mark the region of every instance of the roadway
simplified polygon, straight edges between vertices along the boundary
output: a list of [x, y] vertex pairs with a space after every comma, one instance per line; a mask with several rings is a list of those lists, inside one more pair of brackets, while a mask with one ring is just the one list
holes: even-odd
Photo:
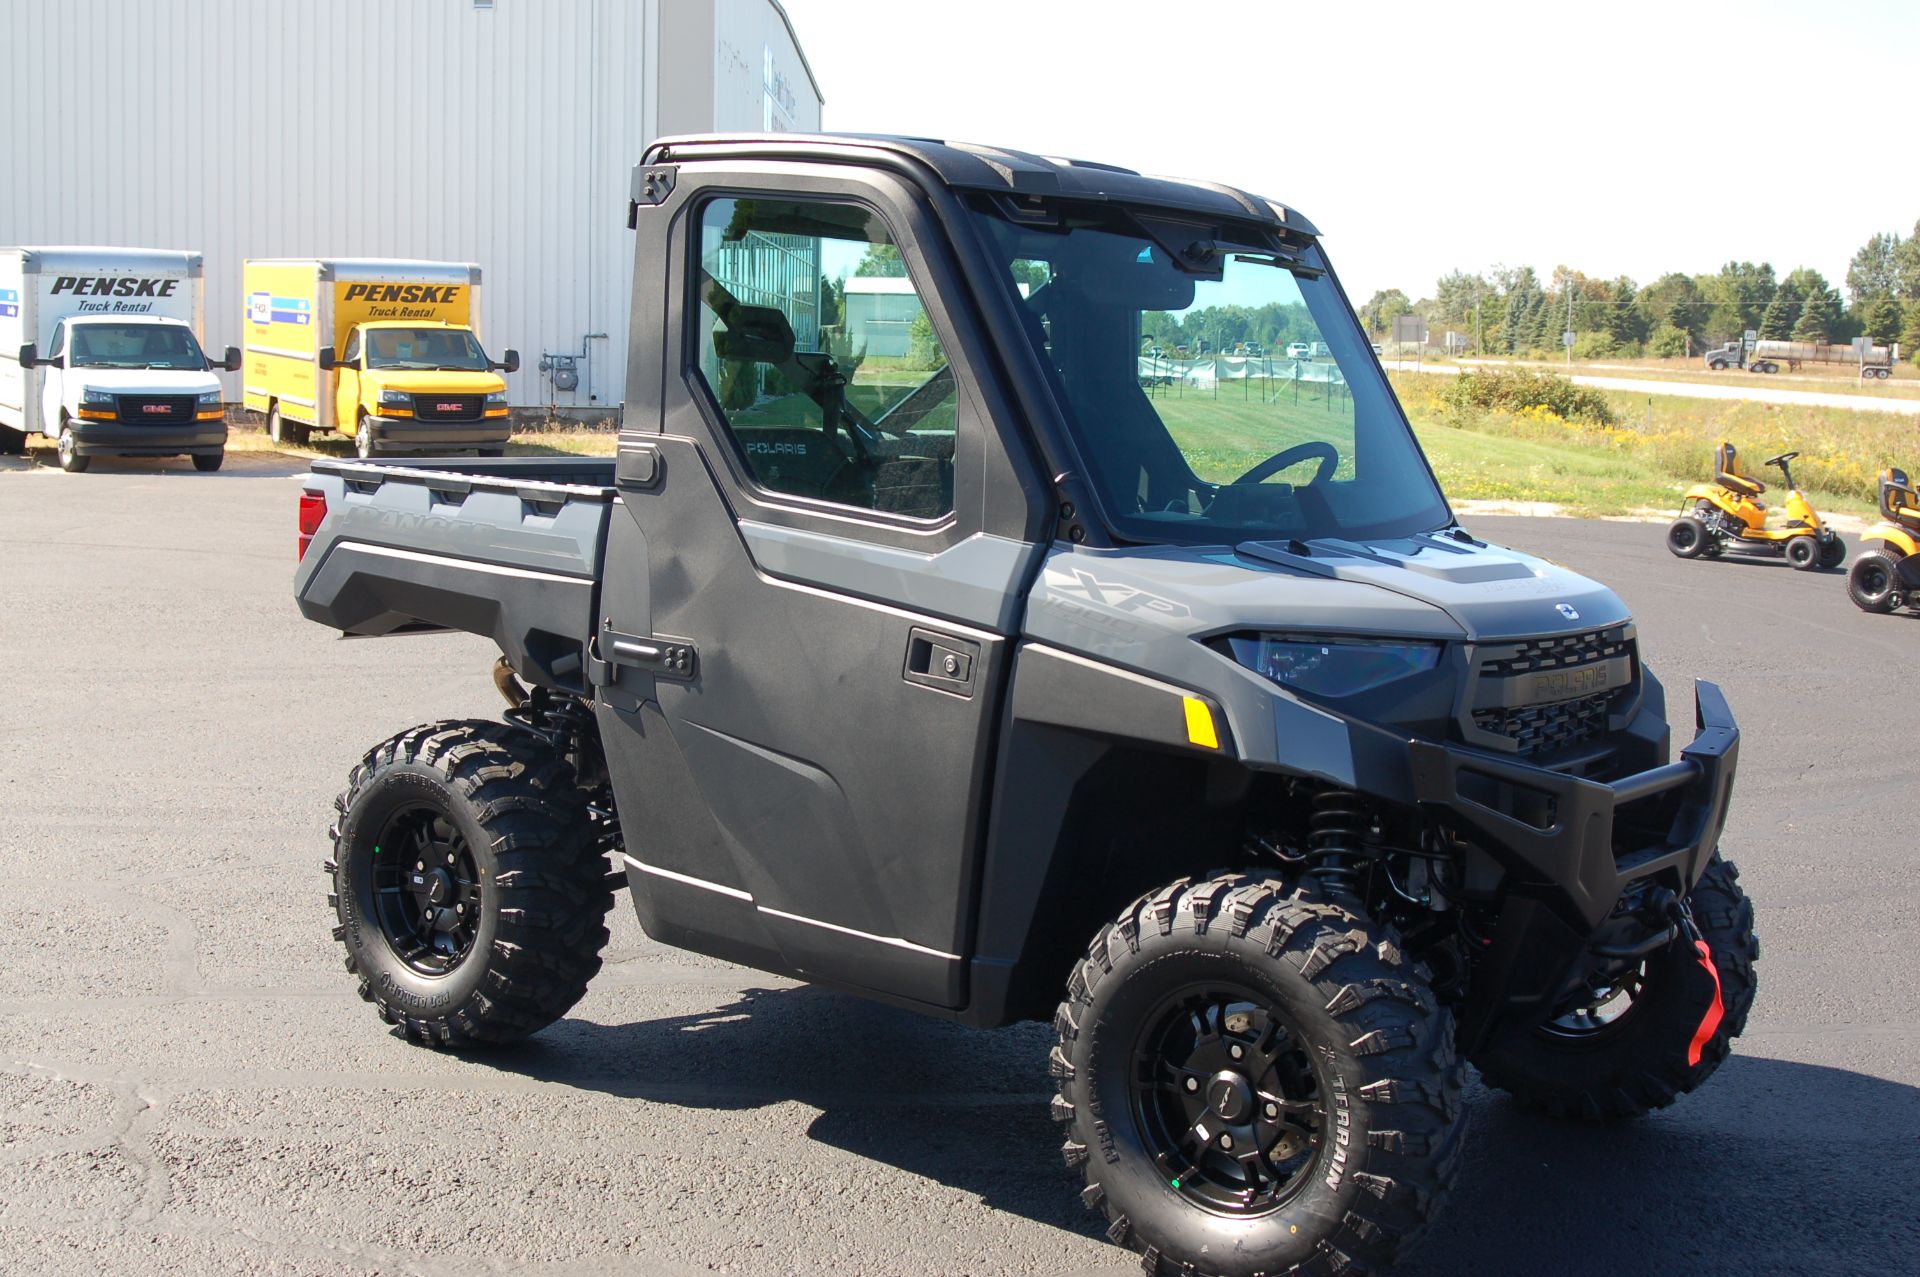
[[[1723, 384], [1575, 373], [1568, 377], [1574, 384], [1631, 393], [1846, 409], [1854, 411], [1902, 413], [1920, 419], [1920, 399], [1788, 389], [1741, 380]], [[1426, 362], [1383, 356], [1382, 365], [1393, 371], [1455, 376], [1478, 367], [1509, 366], [1499, 361]], [[1553, 365], [1517, 365], [1562, 376], [1569, 375]], [[1728, 372], [1729, 379], [1751, 376]]]
[[[1033, 1274], [1120, 1277], [1138, 1264], [1100, 1239], [1062, 1169], [1046, 1108], [1045, 1027], [974, 1032], [653, 945], [620, 900], [607, 965], [574, 1015], [519, 1048], [467, 1058], [411, 1047], [385, 1033], [342, 972], [320, 870], [332, 797], [365, 747], [419, 720], [496, 714], [488, 644], [463, 635], [344, 641], [300, 619], [291, 604], [296, 466], [238, 452], [217, 476], [166, 463], [100, 462], [84, 477], [0, 459], [0, 641], [16, 654], [0, 729], [0, 1270], [55, 1277], [105, 1272], [335, 1274]], [[1857, 613], [1837, 575], [1799, 575], [1778, 564], [1674, 561], [1653, 525], [1487, 518], [1474, 527], [1617, 585], [1684, 721], [1691, 678], [1721, 679], [1745, 727], [1738, 801], [1725, 843], [1756, 903], [1763, 946], [1758, 1006], [1734, 1056], [1702, 1092], [1645, 1121], [1602, 1130], [1535, 1119], [1475, 1083], [1470, 1140], [1451, 1207], [1402, 1273], [1415, 1277], [1543, 1272], [1589, 1274], [1912, 1273], [1920, 1263], [1913, 1190], [1920, 1177], [1920, 1050], [1912, 761], [1903, 710], [1920, 620]]]

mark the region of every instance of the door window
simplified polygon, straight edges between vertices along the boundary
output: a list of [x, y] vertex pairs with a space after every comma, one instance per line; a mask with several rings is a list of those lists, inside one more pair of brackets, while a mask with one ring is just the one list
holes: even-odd
[[341, 362], [357, 365], [360, 355], [360, 331], [356, 328], [350, 335], [340, 359]]
[[67, 331], [65, 321], [60, 321], [56, 325], [52, 335], [49, 353], [50, 357], [57, 357], [63, 355]]
[[937, 519], [953, 511], [956, 386], [944, 349], [898, 247], [878, 215], [865, 206], [842, 202], [738, 197], [712, 200], [700, 212], [694, 367], [754, 483], [771, 492], [918, 519]]

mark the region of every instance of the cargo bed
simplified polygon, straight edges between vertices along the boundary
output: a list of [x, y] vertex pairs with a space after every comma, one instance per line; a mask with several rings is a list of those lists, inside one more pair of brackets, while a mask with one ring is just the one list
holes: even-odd
[[409, 461], [316, 461], [303, 486], [303, 534], [318, 528], [296, 574], [296, 597], [303, 615], [352, 635], [378, 635], [421, 630], [460, 630], [492, 637], [524, 678], [569, 690], [584, 689], [584, 661], [593, 621], [610, 512], [616, 500], [613, 459], [561, 458], [437, 459], [428, 466]]

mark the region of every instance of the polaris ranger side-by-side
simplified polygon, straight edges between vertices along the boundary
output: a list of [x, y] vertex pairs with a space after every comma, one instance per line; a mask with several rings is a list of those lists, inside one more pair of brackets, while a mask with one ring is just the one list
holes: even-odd
[[[1642, 664], [1631, 616], [1613, 593], [1558, 566], [1482, 542], [1458, 527], [1307, 221], [1289, 207], [1230, 188], [996, 149], [877, 137], [779, 135], [663, 140], [636, 169], [631, 206], [637, 260], [625, 407], [615, 459], [317, 463], [301, 495], [298, 601], [306, 616], [352, 634], [449, 627], [494, 638], [506, 722], [433, 722], [378, 744], [351, 772], [326, 866], [348, 965], [384, 1020], [426, 1044], [459, 1047], [520, 1038], [567, 1014], [597, 969], [614, 886], [625, 885], [655, 939], [978, 1026], [1051, 1017], [1053, 1108], [1087, 1204], [1157, 1273], [1346, 1273], [1391, 1263], [1437, 1212], [1461, 1149], [1463, 1059], [1529, 1106], [1597, 1120], [1655, 1109], [1706, 1080], [1743, 1027], [1755, 989], [1752, 911], [1717, 847], [1733, 783], [1739, 731], [1717, 687], [1695, 688], [1696, 735], [1671, 759], [1664, 690]], [[1340, 376], [1207, 387], [1141, 383], [1142, 343], [1323, 342]]]

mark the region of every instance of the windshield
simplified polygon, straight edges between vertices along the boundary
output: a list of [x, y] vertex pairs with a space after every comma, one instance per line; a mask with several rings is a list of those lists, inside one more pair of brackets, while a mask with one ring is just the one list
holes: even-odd
[[[1268, 539], [1393, 538], [1445, 527], [1452, 521], [1446, 503], [1341, 293], [1311, 256], [1296, 274], [1271, 254], [1216, 246], [1201, 275], [1176, 269], [1165, 247], [1110, 212], [1060, 216], [1056, 225], [1019, 225], [984, 209], [975, 215], [1025, 317], [1025, 331], [1047, 373], [1092, 486], [1115, 534], [1132, 541], [1225, 544]], [[1189, 225], [1178, 231], [1182, 251], [1206, 230]]]
[[181, 326], [154, 324], [77, 324], [72, 327], [67, 363], [71, 367], [114, 368], [203, 371], [207, 369], [206, 359], [192, 332]]
[[378, 328], [365, 331], [365, 360], [367, 368], [463, 371], [488, 371], [488, 363], [484, 351], [472, 333], [462, 329], [424, 328]]

